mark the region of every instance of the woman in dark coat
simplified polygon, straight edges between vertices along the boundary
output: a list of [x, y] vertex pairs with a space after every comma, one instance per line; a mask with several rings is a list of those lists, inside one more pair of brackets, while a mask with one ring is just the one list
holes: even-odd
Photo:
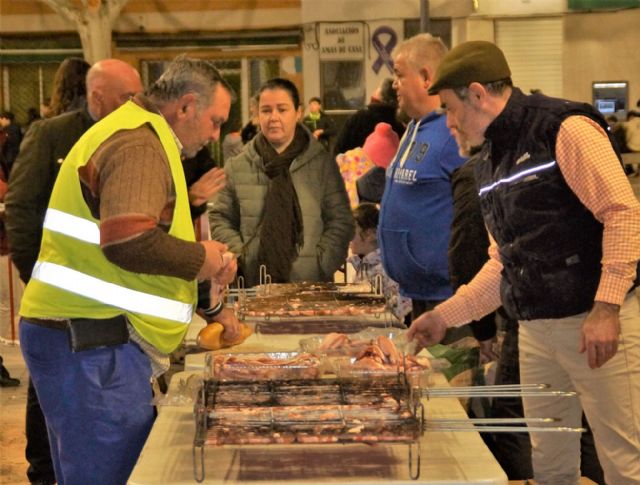
[[374, 128], [378, 123], [383, 122], [390, 124], [393, 130], [401, 137], [405, 129], [398, 119], [396, 114], [398, 107], [396, 92], [393, 86], [393, 80], [387, 77], [381, 84], [372, 97], [369, 105], [365, 108], [358, 111], [345, 121], [345, 123], [339, 133], [334, 148], [334, 155], [340, 154], [357, 147], [362, 147], [368, 135], [373, 132]]

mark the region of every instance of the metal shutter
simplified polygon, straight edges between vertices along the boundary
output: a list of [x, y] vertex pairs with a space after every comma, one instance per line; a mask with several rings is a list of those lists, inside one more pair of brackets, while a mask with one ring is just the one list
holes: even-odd
[[546, 95], [557, 97], [563, 97], [562, 87], [563, 83], [562, 67], [563, 35], [563, 21], [561, 17], [555, 18], [527, 19], [504, 19], [496, 20], [495, 27], [496, 43], [504, 52], [511, 69], [514, 85], [518, 86], [526, 93], [533, 89], [539, 89]]

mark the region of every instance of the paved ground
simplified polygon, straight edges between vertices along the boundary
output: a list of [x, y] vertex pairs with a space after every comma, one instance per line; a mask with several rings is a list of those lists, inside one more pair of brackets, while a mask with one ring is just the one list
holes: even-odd
[[[4, 360], [5, 365], [9, 370], [12, 376], [18, 378], [23, 382], [20, 386], [13, 388], [0, 388], [0, 485], [29, 485], [25, 473], [27, 465], [24, 456], [25, 439], [24, 430], [24, 421], [28, 374], [18, 346], [5, 344], [0, 344], [0, 353]], [[640, 198], [640, 177], [631, 177], [630, 180], [637, 197]], [[586, 479], [583, 479], [583, 484], [594, 483]]]
[[12, 388], [0, 388], [0, 485], [25, 485], [29, 483], [25, 474], [27, 465], [24, 456], [25, 438], [24, 429], [28, 374], [18, 346], [12, 345], [0, 344], [0, 353], [4, 359], [4, 363], [13, 377], [19, 378], [22, 382], [20, 386]]

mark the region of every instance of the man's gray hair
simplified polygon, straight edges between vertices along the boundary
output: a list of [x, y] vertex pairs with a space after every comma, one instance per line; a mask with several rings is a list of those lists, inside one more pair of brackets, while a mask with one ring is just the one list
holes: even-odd
[[211, 101], [211, 96], [215, 89], [222, 87], [230, 93], [233, 102], [236, 97], [234, 90], [223, 77], [211, 61], [202, 59], [190, 58], [183, 54], [175, 58], [160, 77], [149, 89], [147, 94], [156, 103], [162, 105], [175, 100], [186, 94], [195, 94], [198, 107], [201, 108], [209, 105]]
[[[513, 86], [511, 78], [509, 78], [500, 80], [482, 84], [485, 88], [489, 94], [493, 95], [498, 96], [503, 94], [505, 90]], [[469, 96], [469, 89], [467, 86], [454, 88], [453, 89], [454, 92], [459, 99], [465, 101]]]
[[421, 33], [407, 39], [400, 43], [394, 52], [394, 58], [401, 54], [405, 55], [409, 63], [414, 69], [418, 70], [428, 65], [435, 71], [441, 60], [446, 54], [448, 49], [441, 39], [428, 33]]

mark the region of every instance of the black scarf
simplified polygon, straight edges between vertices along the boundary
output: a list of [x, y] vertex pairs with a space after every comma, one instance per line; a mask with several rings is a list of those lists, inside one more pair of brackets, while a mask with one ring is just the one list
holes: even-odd
[[278, 154], [261, 132], [256, 137], [255, 147], [263, 162], [265, 173], [270, 178], [264, 205], [259, 234], [260, 242], [258, 253], [258, 265], [264, 264], [274, 283], [289, 282], [292, 264], [297, 257], [299, 250], [303, 244], [303, 221], [297, 194], [293, 185], [289, 169], [294, 159], [306, 150], [309, 140], [305, 130], [298, 124], [293, 140], [285, 150]]

